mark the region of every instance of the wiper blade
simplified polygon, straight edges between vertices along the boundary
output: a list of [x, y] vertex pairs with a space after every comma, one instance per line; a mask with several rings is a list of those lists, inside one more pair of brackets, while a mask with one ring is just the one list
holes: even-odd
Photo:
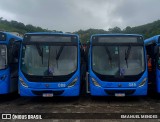
[[49, 45], [49, 49], [48, 62], [48, 75], [52, 74], [51, 73], [49, 69], [51, 68], [49, 67], [50, 61], [50, 47]]
[[42, 65], [43, 63], [43, 47], [42, 49], [42, 50], [41, 50], [39, 45], [36, 45], [36, 47], [38, 51], [39, 56], [41, 56], [42, 60]]
[[127, 67], [128, 69], [128, 59], [130, 54], [131, 46], [130, 47], [129, 45], [127, 50], [125, 50], [125, 59]]
[[58, 67], [58, 61], [61, 54], [63, 50], [64, 46], [61, 46], [57, 54], [57, 49], [56, 52], [56, 59], [57, 69]]
[[61, 46], [56, 56], [56, 60], [58, 60], [63, 50], [64, 46]]
[[108, 47], [105, 46], [105, 49], [109, 58], [109, 62], [111, 65], [111, 62], [112, 58], [109, 50]]

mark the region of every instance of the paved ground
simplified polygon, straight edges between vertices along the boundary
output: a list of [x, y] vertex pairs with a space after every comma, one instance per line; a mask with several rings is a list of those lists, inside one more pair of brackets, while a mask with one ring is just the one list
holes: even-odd
[[[33, 97], [20, 97], [19, 95], [13, 94], [11, 95], [1, 95], [0, 104], [0, 113], [19, 113], [17, 114], [26, 113], [69, 113], [70, 117], [71, 116], [75, 113], [96, 113], [98, 114], [92, 114], [95, 118], [101, 115], [99, 113], [149, 113], [160, 113], [160, 96], [153, 94], [150, 95], [146, 97], [126, 97], [122, 98], [108, 97], [100, 97], [92, 98], [89, 96], [82, 96], [77, 99], [73, 98], [63, 98], [55, 97], [51, 98]], [[82, 121], [86, 121], [84, 120], [75, 119], [71, 121], [78, 121], [76, 122]], [[119, 121], [123, 121], [121, 120], [117, 120], [113, 119], [112, 122]], [[153, 120], [149, 119], [148, 121], [160, 121], [160, 120]], [[59, 121], [58, 119], [53, 121]], [[87, 116], [92, 116], [88, 114]], [[69, 120], [64, 119], [66, 120], [65, 121], [69, 121]], [[142, 119], [137, 120], [142, 121]], [[127, 120], [122, 120], [125, 121], [129, 121]], [[136, 121], [134, 120], [129, 120], [132, 121]], [[97, 121], [99, 120], [95, 120], [93, 121]], [[59, 120], [62, 121], [64, 121], [64, 120]], [[101, 121], [103, 121], [102, 118]], [[63, 114], [62, 117], [63, 118]]]

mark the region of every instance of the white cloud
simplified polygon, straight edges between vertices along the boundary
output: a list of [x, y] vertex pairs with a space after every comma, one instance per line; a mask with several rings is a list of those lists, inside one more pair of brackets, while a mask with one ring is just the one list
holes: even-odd
[[2, 10], [0, 10], [0, 17], [3, 17], [4, 20], [6, 18], [8, 20], [12, 20], [16, 19], [16, 15], [6, 11]]
[[1, 1], [0, 8], [0, 17], [10, 20], [14, 20], [22, 22], [25, 24], [30, 24], [44, 28], [47, 28], [53, 30], [60, 30], [66, 32], [71, 32], [76, 31], [80, 29], [87, 29], [91, 28], [104, 29], [112, 28], [116, 26], [123, 28], [127, 26], [135, 26], [148, 23], [156, 20], [160, 18], [160, 14], [159, 13], [160, 9], [159, 4], [160, 6], [160, 0], [15, 0], [11, 2], [10, 0]]

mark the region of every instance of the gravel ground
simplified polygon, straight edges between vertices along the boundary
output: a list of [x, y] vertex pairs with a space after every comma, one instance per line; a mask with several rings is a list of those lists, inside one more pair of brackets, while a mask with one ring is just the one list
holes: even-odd
[[[91, 121], [95, 122], [102, 121], [107, 121], [114, 122], [121, 121], [125, 122], [130, 121], [132, 122], [137, 121], [145, 121], [143, 122], [150, 121], [160, 121], [159, 119], [123, 119], [125, 120], [119, 119], [97, 119], [101, 116], [105, 116], [105, 114], [113, 114], [114, 117], [121, 116], [117, 113], [124, 114], [130, 114], [128, 113], [138, 114], [142, 113], [159, 114], [160, 112], [160, 96], [155, 94], [150, 94], [149, 96], [143, 97], [126, 97], [122, 98], [110, 97], [93, 97], [95, 98], [88, 96], [81, 96], [78, 98], [56, 97], [51, 98], [33, 97], [20, 97], [20, 96], [16, 94], [13, 94], [9, 95], [1, 95], [0, 104], [0, 113], [24, 114], [26, 113], [31, 114], [38, 114], [48, 113], [50, 114], [46, 115], [42, 117], [48, 116], [52, 117], [50, 116], [54, 115], [50, 113], [56, 113], [57, 117], [59, 118], [51, 119], [47, 119], [37, 120], [40, 121], [49, 121], [53, 122], [53, 121], [57, 122], [66, 121], [77, 121], [75, 122]], [[78, 118], [70, 120], [74, 115], [78, 117]], [[85, 118], [86, 117], [91, 119], [81, 119], [80, 120], [81, 116]], [[14, 121], [22, 121], [20, 120], [11, 120]], [[68, 115], [68, 118], [64, 117]], [[65, 118], [66, 119], [61, 119], [61, 118]], [[6, 121], [8, 120], [4, 120], [2, 121]], [[29, 120], [25, 120], [23, 121], [27, 121]]]

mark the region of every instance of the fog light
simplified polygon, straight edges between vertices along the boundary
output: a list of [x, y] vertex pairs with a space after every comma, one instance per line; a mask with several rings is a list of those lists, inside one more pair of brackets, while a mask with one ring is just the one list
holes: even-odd
[[144, 86], [147, 80], [147, 78], [144, 78], [140, 84], [139, 83], [139, 87], [140, 87]]
[[76, 83], [78, 81], [78, 77], [77, 77], [67, 86], [69, 87], [73, 87]]
[[92, 81], [95, 86], [100, 87], [99, 83], [93, 78], [91, 78]]
[[28, 88], [28, 86], [20, 76], [19, 79], [19, 80], [22, 85], [23, 86]]

